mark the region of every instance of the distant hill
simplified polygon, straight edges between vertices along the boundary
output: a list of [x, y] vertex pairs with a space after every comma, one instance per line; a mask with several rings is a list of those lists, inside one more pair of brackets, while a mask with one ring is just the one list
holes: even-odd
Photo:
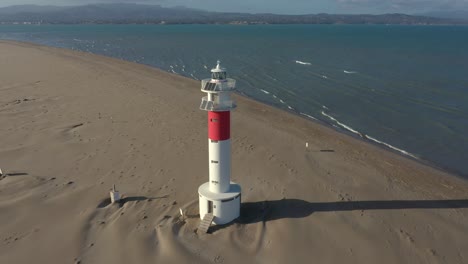
[[15, 6], [3, 7], [5, 8], [0, 8], [0, 15], [3, 14], [8, 14], [27, 13], [34, 13], [51, 12], [58, 11], [66, 8], [67, 7], [49, 6], [29, 5], [13, 5]]
[[463, 20], [468, 21], [468, 10], [452, 10], [450, 11], [436, 11], [424, 13], [419, 15], [441, 18], [452, 19]]
[[0, 8], [0, 23], [21, 23], [25, 22], [34, 23], [69, 24], [92, 23], [151, 23], [184, 24], [196, 23], [201, 24], [213, 24], [217, 23], [224, 24], [339, 24], [453, 24], [464, 23], [457, 20], [400, 14], [368, 15], [347, 15], [325, 14], [295, 15], [260, 14], [212, 12], [182, 7], [167, 8], [156, 5], [124, 4], [94, 4], [90, 5], [64, 7], [27, 5]]

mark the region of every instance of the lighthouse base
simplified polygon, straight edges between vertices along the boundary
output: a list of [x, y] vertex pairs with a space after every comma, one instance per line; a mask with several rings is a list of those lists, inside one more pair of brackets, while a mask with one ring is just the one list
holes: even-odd
[[214, 224], [219, 225], [226, 224], [236, 219], [240, 216], [241, 192], [241, 188], [238, 184], [231, 182], [230, 184], [230, 188], [227, 192], [223, 193], [214, 193], [209, 190], [209, 182], [208, 182], [201, 185], [198, 190], [199, 194], [199, 205], [200, 217], [202, 220], [206, 213], [212, 213], [214, 217], [213, 222]]

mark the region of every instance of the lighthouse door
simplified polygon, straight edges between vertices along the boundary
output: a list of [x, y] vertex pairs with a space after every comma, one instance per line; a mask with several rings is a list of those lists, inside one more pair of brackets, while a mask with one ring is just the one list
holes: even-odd
[[209, 200], [208, 201], [208, 213], [213, 213], [213, 202]]

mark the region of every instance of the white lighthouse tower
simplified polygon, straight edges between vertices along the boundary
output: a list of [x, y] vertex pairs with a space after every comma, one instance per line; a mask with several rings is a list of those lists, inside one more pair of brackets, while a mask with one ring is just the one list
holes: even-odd
[[226, 224], [238, 218], [240, 214], [241, 192], [241, 186], [230, 181], [231, 171], [231, 151], [230, 128], [230, 111], [236, 107], [235, 103], [231, 98], [231, 92], [235, 90], [235, 79], [226, 78], [226, 69], [221, 67], [219, 60], [215, 69], [211, 69], [212, 75], [211, 79], [204, 79], [201, 83], [201, 91], [208, 94], [203, 98], [199, 109], [208, 111], [209, 177], [209, 181], [201, 185], [198, 190], [199, 196], [199, 202], [200, 218], [203, 219], [206, 214], [214, 214], [213, 222], [216, 224]]

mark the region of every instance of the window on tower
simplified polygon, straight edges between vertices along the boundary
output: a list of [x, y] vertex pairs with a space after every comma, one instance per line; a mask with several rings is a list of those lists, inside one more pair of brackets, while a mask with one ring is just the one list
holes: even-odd
[[225, 80], [226, 78], [226, 72], [213, 72], [212, 75], [212, 79], [219, 80]]

